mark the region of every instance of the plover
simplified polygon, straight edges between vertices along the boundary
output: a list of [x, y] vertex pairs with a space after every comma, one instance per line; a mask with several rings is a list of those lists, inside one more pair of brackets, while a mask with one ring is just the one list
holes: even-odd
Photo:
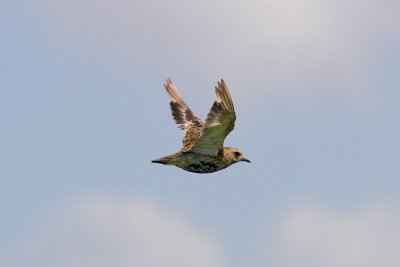
[[152, 161], [153, 163], [157, 163], [176, 166], [190, 172], [199, 173], [212, 173], [226, 168], [235, 163], [243, 161], [251, 163], [248, 159], [244, 158], [243, 154], [240, 149], [223, 146], [224, 140], [229, 133], [233, 130], [236, 118], [234, 107], [228, 88], [222, 79], [215, 88], [216, 100], [210, 110], [204, 123], [195, 115], [184, 101], [176, 88], [170, 78], [164, 83], [165, 88], [171, 99], [170, 105], [172, 111], [172, 115], [179, 128], [184, 131], [183, 147], [178, 152]]

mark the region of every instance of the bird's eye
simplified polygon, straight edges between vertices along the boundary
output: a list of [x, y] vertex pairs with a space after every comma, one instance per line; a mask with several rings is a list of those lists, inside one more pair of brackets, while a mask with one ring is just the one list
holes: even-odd
[[236, 151], [235, 153], [234, 151], [234, 155], [237, 157], [241, 156], [241, 153]]

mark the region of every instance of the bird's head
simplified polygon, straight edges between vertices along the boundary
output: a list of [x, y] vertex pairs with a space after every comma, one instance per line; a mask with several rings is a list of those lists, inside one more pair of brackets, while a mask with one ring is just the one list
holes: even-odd
[[240, 149], [232, 148], [224, 148], [224, 157], [225, 157], [232, 161], [232, 163], [234, 163], [242, 161], [250, 163], [251, 161], [245, 158], [242, 151]]

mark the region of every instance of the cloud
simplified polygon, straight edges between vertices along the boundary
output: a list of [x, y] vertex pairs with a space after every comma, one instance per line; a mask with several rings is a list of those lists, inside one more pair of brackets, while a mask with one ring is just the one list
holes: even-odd
[[[219, 267], [224, 266], [224, 262], [240, 259], [254, 266], [295, 266], [302, 267], [325, 266], [329, 267], [344, 266], [381, 266], [394, 267], [400, 264], [400, 211], [383, 205], [374, 205], [361, 210], [345, 211], [341, 210], [335, 211], [318, 208], [296, 208], [284, 213], [283, 217], [275, 217], [275, 226], [270, 227], [267, 235], [263, 235], [264, 242], [261, 246], [261, 257], [254, 257], [259, 260], [255, 264], [252, 258], [259, 250], [254, 251], [248, 250], [249, 255], [237, 255], [237, 251], [231, 251], [225, 256], [215, 240], [198, 229], [189, 221], [180, 215], [164, 209], [147, 201], [96, 196], [79, 199], [59, 208], [48, 216], [39, 221], [39, 225], [12, 248], [0, 252], [0, 262], [2, 266], [28, 266], [37, 267], [58, 266], [62, 267], [97, 266], [110, 266], [177, 267], [196, 266]], [[250, 248], [254, 248], [258, 244], [246, 244]]]
[[155, 267], [163, 266], [168, 267], [204, 266], [213, 267], [222, 266], [219, 249], [213, 241], [198, 230], [182, 216], [164, 211], [154, 205], [144, 201], [118, 200], [101, 197], [96, 197], [88, 199], [77, 201], [62, 208], [44, 221], [32, 235], [19, 245], [7, 259], [8, 263], [4, 266], [38, 266], [42, 267], [51, 266], [69, 267], [88, 266], [132, 266]]
[[[43, 10], [52, 23], [48, 24], [55, 43], [64, 48], [63, 52], [83, 55], [94, 54], [116, 60], [135, 65], [142, 71], [147, 65], [155, 74], [157, 67], [163, 73], [176, 73], [191, 80], [211, 76], [215, 79], [223, 77], [235, 84], [237, 88], [245, 88], [239, 95], [241, 99], [262, 99], [265, 94], [283, 95], [296, 99], [295, 95], [326, 94], [336, 94], [360, 103], [372, 101], [381, 88], [374, 88], [376, 66], [383, 63], [379, 60], [385, 50], [386, 40], [398, 39], [400, 26], [400, 10], [394, 1], [362, 0], [343, 1], [329, 0], [324, 1], [312, 0], [276, 0], [264, 1], [252, 0], [245, 3], [228, 1], [195, 1], [187, 2], [179, 0], [166, 1], [129, 1], [87, 0], [57, 1], [41, 0]], [[300, 102], [306, 102], [304, 97]]]
[[399, 210], [395, 210], [376, 205], [359, 212], [335, 212], [318, 209], [298, 208], [286, 214], [271, 235], [267, 244], [263, 250], [262, 266], [305, 266], [309, 267], [316, 266], [345, 266], [400, 266], [400, 260], [400, 216]]

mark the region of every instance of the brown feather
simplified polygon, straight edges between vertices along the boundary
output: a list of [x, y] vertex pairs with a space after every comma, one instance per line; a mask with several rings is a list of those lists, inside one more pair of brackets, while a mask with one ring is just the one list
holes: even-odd
[[172, 82], [171, 79], [167, 79], [165, 85], [164, 83], [165, 88], [171, 99], [170, 105], [173, 117], [178, 126], [181, 130], [185, 130], [188, 124], [192, 123], [197, 124], [201, 124], [201, 120], [195, 115], [187, 105]]

